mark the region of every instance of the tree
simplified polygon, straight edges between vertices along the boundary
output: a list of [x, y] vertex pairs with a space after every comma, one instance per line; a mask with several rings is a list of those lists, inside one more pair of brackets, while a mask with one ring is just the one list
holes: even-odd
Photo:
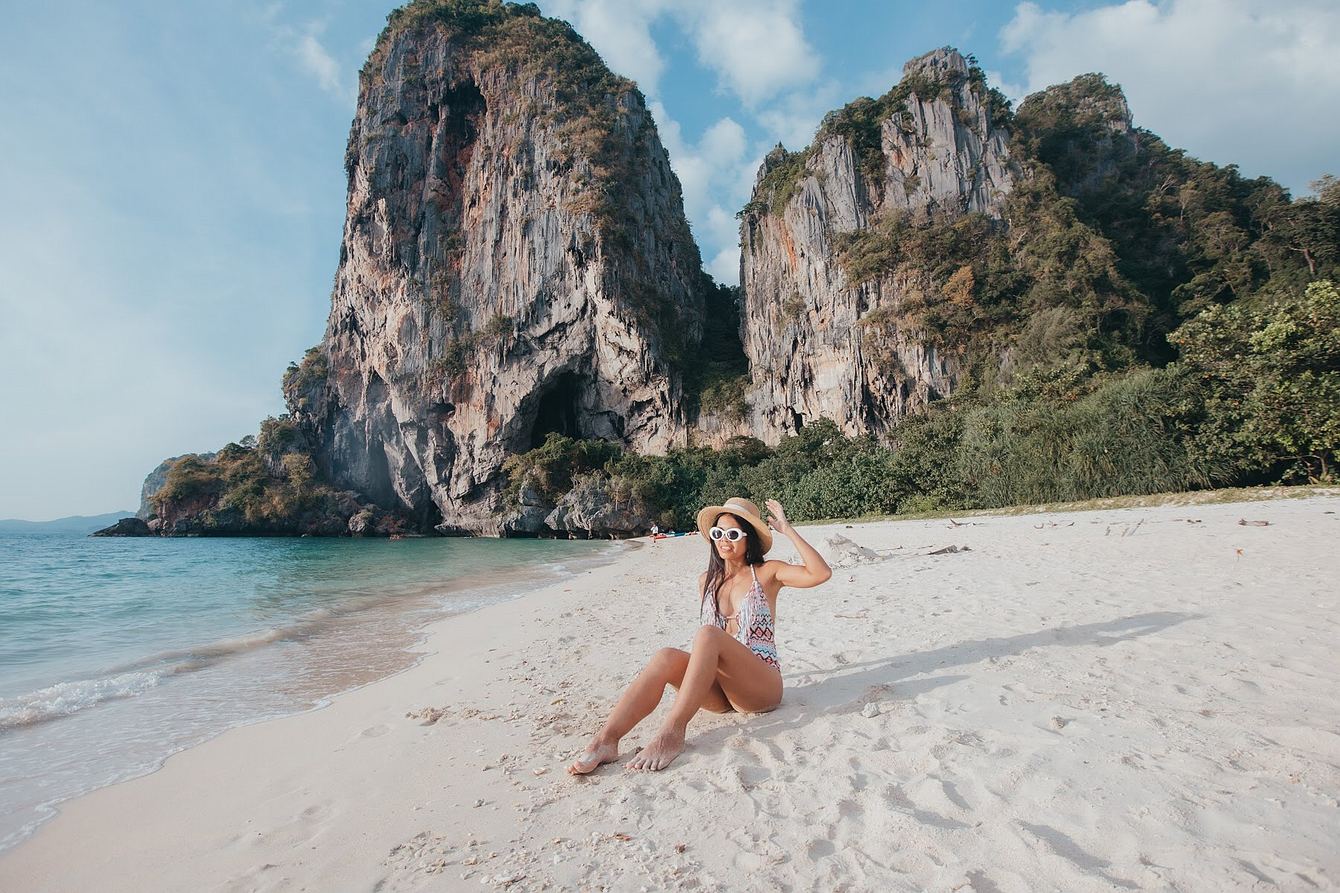
[[1182, 349], [1180, 366], [1196, 380], [1202, 392], [1202, 418], [1191, 447], [1210, 466], [1224, 465], [1249, 478], [1332, 480], [1340, 444], [1340, 292], [1333, 281], [1321, 280], [1279, 297], [1210, 308], [1184, 325], [1169, 338]]

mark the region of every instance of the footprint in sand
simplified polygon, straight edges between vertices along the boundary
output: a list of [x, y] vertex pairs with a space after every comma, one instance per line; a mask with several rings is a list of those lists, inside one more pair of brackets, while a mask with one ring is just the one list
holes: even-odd
[[814, 860], [830, 856], [836, 851], [833, 843], [826, 839], [820, 838], [812, 841], [806, 846], [806, 854], [809, 859]]
[[739, 780], [743, 788], [747, 790], [764, 783], [772, 778], [772, 774], [770, 770], [759, 766], [741, 766], [739, 769]]
[[884, 801], [897, 810], [907, 815], [920, 824], [931, 826], [946, 830], [966, 830], [969, 826], [962, 822], [921, 806], [899, 785], [888, 785], [884, 792]]
[[972, 889], [973, 893], [1002, 893], [1001, 888], [994, 883], [983, 871], [979, 870], [968, 872], [967, 877]]

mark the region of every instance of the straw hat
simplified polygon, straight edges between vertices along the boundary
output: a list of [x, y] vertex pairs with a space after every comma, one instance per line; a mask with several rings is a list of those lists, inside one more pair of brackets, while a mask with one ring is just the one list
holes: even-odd
[[729, 513], [750, 526], [759, 539], [762, 553], [769, 551], [772, 545], [772, 532], [767, 524], [763, 520], [756, 505], [749, 500], [739, 497], [731, 497], [724, 504], [704, 507], [697, 515], [697, 525], [700, 533], [705, 537], [709, 537], [709, 532], [717, 517], [724, 513]]

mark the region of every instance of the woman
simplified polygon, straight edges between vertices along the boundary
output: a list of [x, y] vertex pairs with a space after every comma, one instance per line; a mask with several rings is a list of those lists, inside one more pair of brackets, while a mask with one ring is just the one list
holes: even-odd
[[812, 588], [830, 579], [831, 570], [823, 558], [791, 527], [779, 502], [767, 499], [773, 529], [789, 538], [801, 553], [804, 566], [762, 558], [772, 546], [772, 532], [751, 501], [734, 497], [721, 506], [707, 506], [697, 515], [698, 529], [709, 541], [708, 569], [697, 580], [702, 626], [696, 631], [691, 653], [674, 648], [661, 648], [624, 692], [604, 725], [581, 756], [567, 770], [572, 774], [585, 774], [619, 757], [619, 740], [658, 706], [667, 683], [679, 691], [661, 729], [625, 768], [657, 771], [669, 765], [683, 749], [687, 725], [701, 707], [716, 712], [756, 713], [774, 710], [782, 698], [782, 678], [774, 640], [774, 620], [780, 587]]

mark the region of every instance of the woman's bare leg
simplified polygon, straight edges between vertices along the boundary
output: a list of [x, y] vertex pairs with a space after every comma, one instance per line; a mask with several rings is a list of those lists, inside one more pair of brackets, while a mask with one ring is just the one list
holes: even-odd
[[733, 708], [745, 712], [761, 712], [775, 708], [781, 699], [782, 685], [780, 674], [762, 661], [747, 647], [718, 627], [706, 625], [699, 629], [672, 708], [661, 729], [648, 745], [625, 768], [658, 770], [667, 767], [682, 751], [687, 724], [701, 708], [714, 688], [719, 688]]
[[[635, 725], [656, 709], [663, 695], [666, 685], [680, 686], [690, 662], [690, 654], [679, 649], [664, 648], [657, 652], [642, 671], [624, 691], [603, 727], [594, 737], [584, 753], [569, 766], [569, 774], [587, 774], [602, 764], [617, 759], [619, 742]], [[703, 707], [720, 712], [732, 709], [719, 687], [714, 691], [708, 691]]]

